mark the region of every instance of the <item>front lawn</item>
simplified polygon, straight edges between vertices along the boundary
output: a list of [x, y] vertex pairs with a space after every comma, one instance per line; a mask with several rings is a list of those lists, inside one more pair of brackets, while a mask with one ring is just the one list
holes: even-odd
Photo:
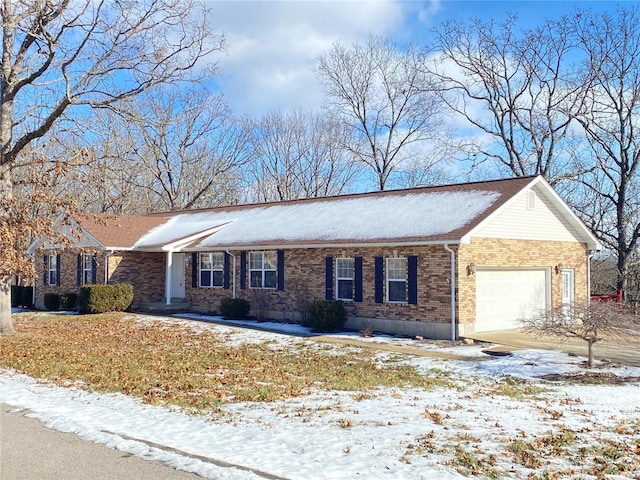
[[129, 314], [112, 313], [97, 315], [61, 315], [23, 314], [15, 319], [16, 335], [0, 337], [0, 367], [15, 369], [30, 376], [49, 380], [59, 385], [79, 384], [85, 389], [107, 392], [118, 392], [142, 398], [145, 402], [201, 409], [215, 408], [222, 403], [249, 401], [272, 401], [305, 395], [313, 389], [363, 391], [379, 387], [415, 387], [430, 388], [447, 382], [446, 376], [440, 372], [427, 376], [419, 374], [414, 367], [392, 362], [383, 365], [377, 362], [373, 351], [356, 348], [340, 348], [301, 342], [290, 348], [272, 343], [233, 342], [233, 333], [194, 328], [188, 323], [144, 322]]
[[[482, 346], [465, 347], [408, 339], [372, 339], [368, 348], [331, 344], [312, 339], [194, 321], [124, 314], [73, 316], [24, 313], [14, 316], [17, 335], [0, 337], [0, 400], [53, 426], [143, 457], [162, 461], [209, 478], [257, 478], [246, 473], [246, 467], [289, 479], [430, 478], [599, 479], [640, 478], [640, 369], [604, 364], [585, 376], [581, 359], [556, 351], [528, 350], [485, 361], [477, 361]], [[455, 352], [457, 360], [375, 349], [375, 342], [390, 342], [438, 352]], [[241, 466], [244, 470], [218, 466], [222, 463]]]

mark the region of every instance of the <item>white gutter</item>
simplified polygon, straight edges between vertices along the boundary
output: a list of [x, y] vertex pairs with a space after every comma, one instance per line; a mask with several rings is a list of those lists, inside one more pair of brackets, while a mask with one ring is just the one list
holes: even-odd
[[[34, 267], [34, 273], [32, 279], [32, 286], [33, 284], [32, 293], [32, 306], [35, 307], [36, 297], [36, 290], [38, 282], [37, 281], [37, 276]], [[31, 258], [32, 263], [34, 266], [36, 261], [35, 258], [35, 254], [30, 253], [28, 254]]]
[[451, 340], [454, 341], [456, 340], [456, 297], [455, 293], [456, 285], [455, 281], [456, 277], [456, 268], [455, 251], [449, 248], [448, 244], [446, 243], [442, 246], [444, 246], [445, 250], [449, 252], [451, 256], [451, 271], [450, 275], [451, 297]]
[[225, 250], [227, 251], [225, 252], [233, 258], [233, 264], [232, 291], [232, 298], [235, 299], [236, 297], [236, 256], [237, 255], [231, 254], [229, 250]]
[[[468, 243], [468, 241], [455, 240], [413, 241], [408, 241], [404, 242], [400, 240], [389, 242], [354, 242], [350, 243], [346, 242], [334, 243], [329, 242], [325, 243], [306, 243], [294, 244], [290, 243], [268, 244], [221, 244], [199, 245], [196, 247], [182, 248], [178, 251], [191, 252], [198, 252], [221, 251], [231, 248], [235, 251], [270, 250], [312, 249], [343, 248], [390, 247], [423, 246]], [[136, 248], [136, 250], [153, 252], [162, 251], [159, 249]]]

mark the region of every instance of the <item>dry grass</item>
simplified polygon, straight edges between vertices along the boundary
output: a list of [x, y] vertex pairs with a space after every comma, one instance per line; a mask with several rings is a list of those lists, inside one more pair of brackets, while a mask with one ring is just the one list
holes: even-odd
[[198, 332], [179, 324], [168, 326], [159, 322], [141, 323], [126, 315], [116, 313], [90, 316], [64, 316], [22, 315], [15, 320], [17, 335], [0, 337], [0, 367], [11, 368], [37, 378], [46, 379], [60, 385], [74, 383], [91, 390], [122, 393], [139, 397], [151, 404], [175, 405], [198, 410], [215, 409], [222, 403], [246, 401], [272, 401], [304, 395], [315, 389], [362, 392], [379, 387], [400, 387], [409, 386], [431, 388], [446, 381], [439, 375], [429, 378], [419, 374], [414, 368], [404, 365], [379, 366], [369, 349], [342, 349], [329, 355], [309, 344], [299, 343], [290, 348], [272, 349], [269, 345], [257, 343], [231, 345], [224, 337], [208, 331]]

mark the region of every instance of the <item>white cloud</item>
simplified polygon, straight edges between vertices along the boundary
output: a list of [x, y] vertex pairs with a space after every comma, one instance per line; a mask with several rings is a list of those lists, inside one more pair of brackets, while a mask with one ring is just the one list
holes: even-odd
[[431, 25], [433, 17], [444, 9], [440, 0], [431, 0], [421, 7], [418, 11], [418, 18], [420, 22], [427, 25]]
[[388, 36], [402, 28], [408, 3], [393, 0], [359, 1], [253, 1], [212, 1], [207, 4], [213, 8], [211, 23], [217, 31], [224, 31], [228, 40], [229, 52], [221, 58], [216, 82], [233, 110], [239, 114], [261, 115], [274, 108], [286, 110], [294, 107], [317, 108], [322, 103], [322, 93], [314, 71], [314, 65], [318, 56], [329, 49], [334, 42], [339, 41], [347, 45], [370, 34]]

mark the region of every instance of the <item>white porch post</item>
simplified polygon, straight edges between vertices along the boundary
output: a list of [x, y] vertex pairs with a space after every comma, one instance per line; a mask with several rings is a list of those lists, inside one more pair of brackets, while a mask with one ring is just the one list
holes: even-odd
[[172, 275], [173, 267], [173, 252], [167, 252], [166, 263], [165, 286], [166, 305], [170, 305], [172, 296], [172, 283], [173, 273]]

